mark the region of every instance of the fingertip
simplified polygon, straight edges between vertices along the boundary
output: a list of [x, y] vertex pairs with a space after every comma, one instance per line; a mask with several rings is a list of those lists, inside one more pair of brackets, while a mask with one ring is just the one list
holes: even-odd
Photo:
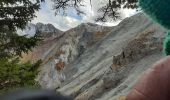
[[[126, 99], [127, 100], [154, 100], [156, 97], [158, 100], [166, 100], [164, 99], [158, 99], [159, 98], [167, 98], [166, 95], [168, 92], [169, 94], [170, 86], [170, 68], [170, 56], [168, 56], [155, 63], [153, 66], [143, 73], [143, 74], [134, 86], [133, 88], [128, 95]], [[152, 98], [153, 99], [148, 99], [148, 97]], [[162, 85], [163, 84], [165, 85]]]
[[156, 66], [162, 66], [162, 64], [170, 64], [170, 56], [168, 56], [164, 58], [159, 61], [158, 61], [154, 64], [152, 68], [154, 68]]
[[146, 95], [144, 95], [137, 90], [136, 89], [132, 89], [130, 93], [127, 95], [126, 100], [147, 100], [145, 96]]
[[159, 61], [158, 61], [148, 70], [152, 70], [154, 72], [159, 72], [161, 74], [162, 73], [166, 74], [164, 73], [165, 71], [167, 75], [170, 75], [170, 56], [168, 56], [164, 58]]

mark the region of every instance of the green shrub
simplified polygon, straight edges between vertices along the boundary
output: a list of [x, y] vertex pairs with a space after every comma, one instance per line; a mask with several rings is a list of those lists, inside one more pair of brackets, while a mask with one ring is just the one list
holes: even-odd
[[41, 61], [40, 60], [35, 63], [36, 64], [32, 64], [29, 62], [24, 64], [20, 64], [18, 63], [19, 61], [20, 60], [16, 59], [10, 61], [6, 59], [0, 59], [0, 94], [8, 92], [12, 90], [14, 90], [20, 88], [37, 88], [39, 87], [36, 81], [35, 80], [36, 75], [37, 77], [38, 71], [39, 70], [37, 70], [41, 63]]

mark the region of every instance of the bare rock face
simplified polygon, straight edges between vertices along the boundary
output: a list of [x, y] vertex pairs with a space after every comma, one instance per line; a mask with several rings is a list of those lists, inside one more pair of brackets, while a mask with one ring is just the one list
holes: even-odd
[[157, 29], [155, 29], [156, 27], [151, 26], [147, 28], [138, 35], [130, 40], [128, 42], [127, 46], [126, 46], [123, 48], [121, 53], [117, 55], [113, 56], [113, 63], [112, 67], [113, 69], [119, 67], [123, 66], [130, 63], [134, 61], [137, 61], [141, 59], [146, 56], [151, 55], [155, 53], [159, 53], [162, 52], [162, 47], [163, 43], [164, 35], [158, 37], [157, 35], [156, 37], [156, 33]]
[[91, 47], [83, 52], [80, 57], [77, 58], [66, 66], [64, 72], [66, 76], [66, 80], [65, 81], [57, 91], [75, 98], [75, 100], [111, 100], [124, 99], [128, 92], [141, 74], [150, 67], [153, 63], [162, 58], [162, 42], [166, 31], [159, 26], [155, 24], [142, 14], [138, 14], [134, 16], [124, 20], [117, 26], [112, 29], [103, 39], [99, 41]]
[[35, 36], [33, 35], [37, 34], [41, 36], [43, 40], [39, 45], [38, 47], [33, 49], [33, 51], [28, 53], [29, 54], [22, 54], [21, 62], [24, 63], [30, 61], [34, 63], [34, 62], [38, 61], [38, 60], [43, 58], [44, 53], [47, 52], [50, 47], [55, 43], [58, 38], [62, 37], [64, 33], [61, 31], [57, 29], [52, 25], [51, 24], [47, 24], [37, 23], [36, 25], [31, 23], [29, 23], [23, 31], [19, 30], [19, 34], [21, 35], [25, 35], [29, 34], [29, 36]]
[[[60, 36], [53, 39], [48, 39], [32, 51], [33, 58], [39, 58], [43, 60], [43, 64], [39, 69], [40, 72], [36, 79], [40, 84], [42, 88], [53, 89], [65, 95], [71, 96], [76, 100], [124, 100], [126, 95], [133, 85], [143, 72], [149, 68], [155, 62], [163, 57], [162, 50], [162, 42], [164, 38], [166, 30], [157, 25], [149, 20], [144, 14], [140, 13], [136, 15], [126, 19], [121, 22], [118, 26], [112, 27], [103, 27], [95, 24], [87, 23], [82, 24], [76, 27], [65, 32]], [[65, 75], [65, 81], [60, 81], [60, 75]], [[56, 71], [56, 64], [59, 66]], [[62, 70], [62, 74], [57, 70]]]
[[[60, 70], [66, 69], [66, 66], [73, 62], [77, 59], [86, 51], [92, 47], [98, 42], [107, 36], [112, 28], [111, 27], [107, 27], [101, 26], [95, 24], [87, 23], [82, 24], [74, 28], [62, 33], [62, 35], [57, 35], [55, 34], [60, 34], [60, 31], [57, 31], [53, 26], [49, 24], [46, 25], [40, 23], [36, 24], [36, 28], [38, 31], [40, 35], [44, 37], [44, 41], [40, 43], [38, 47], [34, 48], [33, 52], [31, 52], [28, 54], [23, 54], [23, 61], [27, 61], [30, 60], [31, 62], [35, 62], [40, 59], [44, 61], [41, 67], [39, 68], [40, 72], [37, 78], [37, 80], [43, 88], [54, 89], [60, 87], [61, 83], [60, 81], [62, 73], [57, 70], [58, 69], [62, 69]], [[64, 63], [63, 69], [59, 68], [59, 66], [56, 70], [56, 65], [61, 63], [60, 62]], [[54, 33], [57, 32], [59, 33]]]

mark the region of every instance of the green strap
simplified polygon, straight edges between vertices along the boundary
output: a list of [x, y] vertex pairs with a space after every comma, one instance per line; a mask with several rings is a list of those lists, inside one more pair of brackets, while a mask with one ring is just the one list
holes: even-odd
[[170, 55], [170, 33], [169, 31], [164, 41], [164, 54], [166, 55]]
[[[169, 30], [170, 30], [170, 6], [169, 7], [170, 3], [170, 0], [139, 0], [139, 5], [146, 14], [153, 20], [161, 25], [165, 28]], [[170, 55], [170, 33], [169, 31], [164, 41], [164, 45], [163, 46], [164, 50], [163, 51], [165, 55]]]
[[139, 5], [142, 9], [150, 18], [156, 22], [157, 22], [164, 27], [169, 30], [170, 30], [170, 19], [169, 21], [170, 17], [170, 0], [139, 0]]

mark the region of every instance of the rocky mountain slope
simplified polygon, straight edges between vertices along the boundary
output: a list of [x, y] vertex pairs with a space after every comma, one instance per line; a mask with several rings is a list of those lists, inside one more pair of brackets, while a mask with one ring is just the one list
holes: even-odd
[[[108, 35], [109, 31], [113, 28], [108, 27], [104, 27], [89, 23], [85, 23], [87, 24], [82, 24], [77, 27], [70, 30], [66, 32], [61, 36], [63, 37], [56, 38], [48, 43], [49, 45], [53, 44], [42, 56], [41, 54], [41, 58], [44, 62], [41, 68], [39, 69], [41, 70], [39, 75], [37, 79], [44, 88], [48, 88], [52, 89], [56, 88], [60, 86], [60, 81], [59, 83], [57, 72], [54, 65], [56, 63], [61, 64], [59, 63], [64, 63], [64, 65], [67, 65], [79, 58], [82, 54], [93, 46], [99, 41], [101, 40]], [[40, 49], [42, 48], [41, 46]], [[56, 62], [53, 61], [55, 60]], [[66, 69], [66, 66], [65, 67]]]
[[[35, 56], [28, 60], [37, 59], [33, 61], [37, 61], [40, 57], [43, 61], [43, 65], [39, 68], [40, 72], [36, 79], [40, 84], [44, 88], [55, 89], [65, 95], [71, 96], [77, 100], [116, 100], [123, 99], [136, 81], [144, 71], [148, 69], [152, 64], [163, 57], [162, 52], [162, 44], [166, 30], [162, 28], [148, 19], [144, 14], [141, 13], [124, 20], [117, 26], [113, 27], [103, 27], [90, 23], [82, 24], [77, 27], [65, 32], [60, 36], [50, 40], [45, 41], [41, 45], [34, 49], [32, 53]], [[55, 64], [54, 59], [60, 64], [61, 62], [65, 64], [63, 73], [64, 73], [66, 77], [65, 81], [60, 81], [57, 70], [55, 68]], [[45, 49], [43, 52], [40, 50]]]
[[62, 87], [57, 90], [62, 93], [73, 97], [77, 100], [113, 100], [120, 97], [125, 96], [134, 83], [143, 72], [147, 69], [156, 61], [162, 58], [162, 43], [165, 32], [165, 30], [153, 23], [147, 18], [142, 14], [138, 14], [134, 16], [129, 18], [128, 18], [123, 21], [117, 26], [112, 29], [107, 37], [100, 41], [93, 47], [85, 52], [82, 56], [75, 61], [66, 66], [65, 72], [66, 76], [66, 81], [64, 82]]
[[42, 58], [41, 54], [42, 56], [55, 42], [56, 41], [52, 41], [57, 38], [62, 37], [62, 36], [64, 33], [58, 29], [56, 28], [51, 24], [45, 24], [39, 23], [35, 24], [29, 23], [26, 27], [26, 29], [22, 30], [23, 31], [19, 30], [19, 34], [21, 35], [25, 35], [34, 36], [36, 34], [40, 35], [42, 37], [43, 41], [40, 43], [38, 48], [34, 48], [33, 51], [34, 52], [30, 52], [27, 54], [23, 54], [22, 56], [24, 57], [21, 59], [21, 63], [22, 61], [23, 63], [29, 61], [34, 62], [40, 59], [42, 59]]

